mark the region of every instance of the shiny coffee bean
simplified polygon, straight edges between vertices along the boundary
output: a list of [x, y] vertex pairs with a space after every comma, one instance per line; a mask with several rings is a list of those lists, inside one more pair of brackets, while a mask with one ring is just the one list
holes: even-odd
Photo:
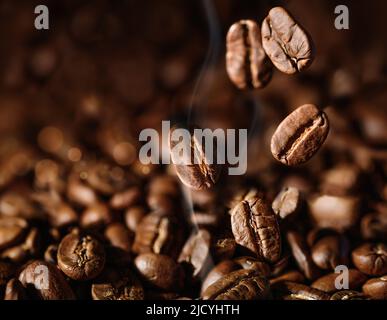
[[306, 162], [315, 154], [324, 142], [329, 132], [329, 125], [327, 117], [324, 112], [320, 110], [315, 106], [311, 104], [306, 104], [299, 107], [284, 119], [277, 128], [272, 137], [271, 142], [271, 151], [275, 159], [289, 166], [296, 166]]
[[44, 260], [49, 263], [56, 265], [57, 263], [57, 257], [58, 245], [54, 244], [50, 244], [46, 249], [44, 253]]
[[212, 284], [203, 292], [202, 297], [205, 300], [254, 300], [267, 299], [270, 292], [269, 284], [266, 278], [254, 270], [237, 270], [226, 275]]
[[373, 299], [387, 300], [387, 275], [383, 276], [378, 278], [373, 278], [369, 280], [363, 285], [362, 289], [364, 294], [369, 297]]
[[314, 52], [312, 40], [307, 33], [283, 7], [275, 7], [270, 10], [268, 16], [263, 20], [262, 27], [262, 41], [263, 47], [269, 57], [275, 66], [281, 71], [288, 74], [293, 74], [301, 71], [308, 67], [312, 62], [314, 58]]
[[[330, 273], [319, 278], [312, 283], [311, 286], [312, 287], [328, 293], [332, 293], [338, 291], [341, 287], [336, 285], [341, 285], [343, 284], [341, 279], [342, 273]], [[353, 290], [359, 289], [366, 280], [367, 282], [367, 276], [356, 269], [348, 269], [348, 289]], [[336, 283], [337, 280], [337, 284]]]
[[75, 280], [87, 280], [95, 278], [102, 270], [105, 264], [105, 252], [104, 248], [100, 242], [92, 236], [83, 234], [76, 230], [65, 236], [59, 244], [57, 256], [58, 264], [59, 268], [69, 277]]
[[131, 206], [138, 204], [141, 198], [141, 190], [137, 187], [131, 187], [131, 188], [113, 195], [110, 200], [110, 207], [116, 210], [125, 209]]
[[184, 279], [184, 275], [183, 270], [179, 264], [178, 264], [171, 258], [169, 256], [151, 253], [146, 253], [136, 256], [134, 263], [136, 268], [138, 272], [142, 277], [146, 283], [153, 287], [169, 291], [178, 291], [182, 288]]
[[19, 280], [24, 286], [28, 285], [34, 287], [33, 294], [39, 298], [45, 300], [70, 300], [75, 299], [75, 296], [69, 284], [68, 284], [60, 270], [55, 265], [39, 260], [35, 260], [24, 267], [19, 276]]
[[374, 244], [370, 243], [366, 243], [361, 245], [352, 251], [352, 260], [356, 268], [362, 272], [366, 274], [375, 276], [379, 276], [383, 275], [387, 273], [387, 247], [385, 244], [381, 243]]
[[251, 199], [242, 201], [232, 210], [231, 217], [232, 230], [237, 244], [247, 249], [251, 252], [271, 262], [275, 262], [279, 259], [281, 252], [281, 243], [279, 227], [277, 222], [277, 218], [271, 208], [262, 197], [256, 197]]
[[317, 266], [322, 269], [334, 269], [338, 265], [346, 265], [348, 261], [349, 253], [349, 242], [344, 236], [336, 235], [331, 236], [326, 236], [317, 241], [314, 245], [311, 250], [312, 259]]
[[136, 232], [137, 228], [141, 221], [147, 213], [145, 209], [141, 206], [135, 206], [128, 208], [125, 213], [125, 221], [127, 228], [131, 231]]
[[248, 270], [254, 270], [260, 273], [267, 278], [269, 277], [271, 273], [270, 266], [265, 262], [252, 257], [246, 256], [240, 256], [242, 257], [235, 258], [233, 261], [238, 264], [241, 268]]
[[330, 298], [330, 300], [365, 300], [365, 298], [363, 294], [357, 291], [351, 290], [344, 290], [334, 293]]
[[[182, 142], [178, 140], [179, 136], [175, 136], [176, 130], [182, 128], [178, 127], [172, 127], [170, 133], [169, 143], [171, 152], [171, 160], [175, 167], [177, 175], [186, 186], [195, 190], [207, 189], [213, 187], [216, 183], [219, 177], [221, 170], [221, 165], [217, 163], [216, 157], [217, 153], [216, 149], [213, 150], [212, 159], [208, 157], [205, 152], [206, 148], [205, 144], [198, 140], [194, 133], [194, 129], [199, 127], [192, 128], [189, 130], [190, 134], [190, 138], [188, 142], [186, 138]], [[182, 153], [180, 148], [177, 149], [176, 146], [181, 143], [185, 143], [184, 147], [185, 151]]]
[[227, 34], [226, 41], [227, 48], [226, 57], [226, 70], [232, 82], [240, 89], [251, 88], [262, 88], [270, 81], [272, 73], [272, 66], [262, 46], [261, 39], [261, 34], [259, 26], [253, 20], [241, 20], [231, 26]]
[[297, 214], [300, 210], [302, 202], [301, 195], [298, 189], [293, 187], [286, 187], [277, 195], [272, 204], [272, 208], [275, 213], [281, 217], [281, 219], [285, 219], [287, 217], [293, 216]]
[[229, 260], [224, 260], [213, 267], [213, 268], [207, 275], [203, 282], [201, 287], [201, 291], [202, 293], [212, 284], [224, 276], [232, 272], [241, 268], [240, 264], [236, 263], [235, 261]]
[[96, 202], [86, 208], [82, 213], [80, 219], [80, 225], [84, 228], [97, 228], [102, 227], [102, 226], [111, 222], [112, 218], [111, 212], [106, 204], [101, 202]]
[[315, 289], [303, 284], [287, 281], [279, 282], [272, 287], [276, 295], [285, 300], [329, 300], [329, 295], [322, 291]]

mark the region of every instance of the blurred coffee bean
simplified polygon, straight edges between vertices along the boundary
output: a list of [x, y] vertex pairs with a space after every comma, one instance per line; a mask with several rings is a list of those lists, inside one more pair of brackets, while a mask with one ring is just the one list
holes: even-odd
[[213, 150], [212, 155], [212, 159], [207, 155], [205, 154], [206, 146], [203, 142], [205, 139], [198, 141], [194, 134], [194, 129], [198, 129], [198, 127], [194, 127], [189, 130], [190, 134], [190, 141], [183, 140], [185, 151], [181, 155], [181, 147], [176, 149], [178, 143], [174, 134], [177, 129], [183, 129], [176, 126], [170, 130], [169, 142], [171, 153], [171, 160], [175, 167], [177, 174], [180, 179], [186, 186], [195, 190], [207, 189], [213, 187], [216, 183], [219, 177], [221, 170], [221, 165], [217, 163], [217, 151]]
[[[330, 273], [319, 278], [312, 283], [311, 286], [312, 287], [328, 293], [333, 293], [337, 291], [342, 288], [337, 288], [336, 285], [337, 278], [343, 275], [340, 273]], [[367, 276], [359, 271], [355, 269], [348, 269], [348, 290], [355, 290], [361, 287], [364, 282], [367, 281]], [[338, 280], [339, 285], [343, 284], [341, 279]]]
[[67, 188], [67, 196], [69, 200], [79, 205], [84, 206], [88, 206], [92, 205], [98, 201], [97, 195], [93, 189], [80, 181], [78, 178], [74, 177], [70, 177], [68, 181]]
[[75, 280], [87, 280], [95, 278], [103, 269], [105, 262], [105, 250], [101, 243], [96, 239], [90, 235], [85, 235], [76, 230], [75, 230], [64, 237], [60, 243], [58, 248], [57, 259], [59, 268], [69, 277]]
[[365, 274], [377, 276], [383, 275], [387, 273], [387, 247], [385, 244], [381, 243], [374, 244], [370, 243], [364, 243], [352, 251], [352, 260], [356, 268]]
[[226, 70], [232, 82], [240, 89], [251, 88], [262, 88], [270, 81], [272, 73], [272, 66], [262, 46], [260, 30], [259, 26], [252, 20], [242, 20], [233, 24], [228, 31], [226, 41], [227, 46], [226, 61]]
[[224, 276], [209, 286], [202, 294], [203, 300], [254, 300], [267, 299], [270, 291], [269, 284], [266, 278], [254, 270], [236, 270]]
[[142, 277], [148, 284], [152, 286], [160, 289], [174, 291], [178, 291], [182, 288], [184, 279], [184, 274], [182, 268], [172, 259], [169, 256], [151, 253], [145, 253], [137, 256], [134, 262], [137, 270]]
[[19, 276], [19, 281], [25, 286], [29, 285], [34, 288], [33, 293], [35, 295], [39, 298], [45, 300], [72, 300], [76, 298], [71, 288], [58, 268], [52, 264], [39, 260], [35, 260], [24, 267]]
[[285, 187], [276, 197], [272, 203], [272, 207], [275, 213], [281, 217], [282, 220], [289, 216], [293, 216], [300, 211], [302, 199], [299, 190], [293, 187]]
[[125, 251], [130, 252], [132, 245], [132, 236], [128, 229], [122, 224], [120, 223], [112, 223], [107, 226], [104, 233], [105, 237], [109, 242], [111, 245], [120, 248]]
[[338, 265], [346, 265], [348, 261], [349, 253], [350, 249], [348, 240], [345, 236], [339, 235], [334, 235], [330, 236], [326, 236], [317, 241], [314, 245], [311, 250], [311, 255], [314, 262], [319, 268], [324, 269], [334, 269]]
[[360, 173], [359, 168], [353, 165], [349, 164], [341, 164], [331, 169], [324, 172], [322, 176], [322, 180], [321, 193], [339, 196], [344, 196], [349, 195], [358, 189], [360, 180]]
[[358, 222], [360, 199], [356, 197], [339, 197], [327, 195], [320, 195], [310, 198], [308, 202], [311, 217], [318, 227], [323, 228], [331, 228], [341, 232], [351, 228]]
[[44, 79], [48, 77], [52, 74], [56, 67], [58, 63], [58, 55], [53, 46], [48, 45], [46, 46], [42, 46], [35, 48], [32, 52], [28, 62], [28, 68], [32, 75], [40, 79]]
[[260, 273], [267, 278], [269, 277], [271, 273], [270, 266], [265, 262], [252, 257], [244, 256], [236, 258], [233, 261], [238, 264], [241, 268], [248, 270], [254, 270]]
[[268, 16], [263, 20], [262, 27], [262, 39], [263, 47], [269, 57], [275, 66], [281, 71], [288, 74], [293, 74], [301, 71], [309, 66], [312, 62], [314, 58], [314, 46], [310, 37], [307, 33], [283, 7], [275, 7], [270, 10]]
[[128, 208], [125, 213], [125, 222], [128, 229], [134, 232], [136, 232], [137, 228], [141, 221], [145, 216], [146, 215], [146, 211], [144, 207], [140, 206], [135, 206]]
[[281, 244], [280, 233], [276, 217], [270, 206], [265, 201], [262, 197], [257, 197], [243, 201], [233, 208], [231, 215], [232, 232], [233, 232], [237, 244], [247, 249], [258, 256], [263, 258], [271, 262], [275, 262], [279, 259], [281, 252]]
[[57, 263], [57, 257], [58, 245], [54, 244], [52, 244], [48, 246], [44, 253], [44, 260], [49, 263], [56, 265]]
[[4, 298], [4, 300], [27, 300], [28, 296], [27, 297], [27, 292], [25, 288], [19, 280], [15, 278], [9, 280], [6, 286]]
[[288, 243], [290, 247], [294, 258], [298, 266], [308, 280], [312, 280], [318, 277], [319, 271], [313, 261], [304, 239], [301, 234], [296, 231], [290, 230], [286, 233]]
[[28, 227], [27, 221], [21, 218], [11, 217], [0, 217], [0, 250], [8, 248], [20, 242]]
[[387, 213], [369, 213], [362, 217], [360, 227], [361, 225], [361, 232], [362, 236], [365, 240], [374, 241], [387, 241]]
[[43, 219], [43, 214], [38, 210], [34, 207], [32, 201], [28, 197], [18, 193], [14, 192], [8, 192], [1, 195], [0, 201], [0, 209], [2, 216], [14, 217], [18, 217], [26, 219]]
[[3, 261], [0, 260], [0, 287], [1, 287], [5, 286], [9, 279], [10, 279], [14, 276], [15, 272], [15, 268], [13, 264], [9, 262]]
[[133, 187], [125, 191], [114, 194], [110, 200], [110, 206], [114, 209], [116, 210], [125, 209], [131, 206], [138, 204], [139, 201], [141, 197], [141, 191], [138, 187]]
[[324, 142], [329, 132], [329, 123], [325, 113], [312, 104], [306, 104], [297, 108], [280, 123], [273, 135], [271, 141], [271, 151], [275, 159], [276, 159], [286, 165], [293, 166], [299, 165], [309, 160], [318, 150]]
[[86, 208], [82, 213], [80, 219], [80, 225], [84, 228], [98, 228], [110, 222], [111, 222], [112, 218], [111, 212], [106, 204], [102, 202], [96, 202]]
[[386, 300], [387, 298], [387, 276], [383, 276], [378, 278], [373, 278], [369, 280], [364, 284], [362, 288], [363, 292], [366, 296], [370, 297], [373, 299]]
[[270, 285], [273, 286], [274, 286], [278, 283], [288, 281], [292, 282], [301, 283], [305, 282], [305, 278], [303, 274], [301, 272], [294, 270], [293, 271], [289, 271], [281, 275], [274, 278], [270, 279]]

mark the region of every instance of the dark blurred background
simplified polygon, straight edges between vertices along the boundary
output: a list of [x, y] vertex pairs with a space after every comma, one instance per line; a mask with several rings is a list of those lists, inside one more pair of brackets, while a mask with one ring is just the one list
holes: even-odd
[[[0, 0], [0, 185], [4, 185], [16, 174], [22, 174], [34, 165], [34, 159], [47, 154], [71, 163], [90, 158], [106, 158], [121, 166], [136, 166], [138, 150], [138, 133], [143, 128], [160, 128], [162, 120], [176, 120], [195, 123], [212, 128], [249, 128], [249, 169], [245, 178], [258, 177], [263, 185], [270, 185], [285, 169], [272, 161], [269, 145], [271, 134], [276, 126], [291, 110], [304, 103], [314, 103], [327, 111], [332, 127], [328, 142], [318, 157], [305, 167], [311, 172], [329, 164], [337, 158], [356, 158], [365, 169], [370, 165], [368, 154], [375, 151], [377, 156], [387, 147], [385, 14], [387, 8], [386, 1], [331, 1], [311, 0], [273, 1], [210, 0], [194, 1], [167, 0], [159, 1], [84, 1], [76, 0], [28, 1]], [[236, 89], [229, 80], [225, 71], [225, 35], [230, 25], [240, 19], [254, 19], [260, 23], [274, 5], [283, 5], [308, 30], [315, 42], [317, 53], [315, 61], [306, 72], [295, 76], [288, 76], [276, 71], [271, 82], [264, 90], [242, 92]], [[50, 11], [50, 30], [35, 30], [34, 25], [34, 7], [39, 4], [46, 4]], [[350, 30], [336, 30], [334, 26], [334, 7], [340, 4], [349, 6]], [[348, 150], [348, 138], [358, 147]], [[352, 154], [355, 149], [367, 154]]]

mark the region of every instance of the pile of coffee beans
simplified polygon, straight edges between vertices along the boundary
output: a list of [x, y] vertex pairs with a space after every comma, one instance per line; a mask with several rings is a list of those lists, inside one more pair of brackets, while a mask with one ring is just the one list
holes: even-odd
[[[351, 300], [387, 299], [387, 183], [386, 50], [378, 37], [380, 19], [363, 19], [361, 10], [351, 18], [351, 31], [333, 30], [334, 1], [260, 2], [250, 4], [224, 0], [206, 2], [207, 6], [174, 0], [145, 4], [141, 1], [114, 3], [108, 0], [88, 1], [47, 1], [52, 16], [50, 31], [37, 31], [33, 26], [35, 1], [4, 1], [0, 6], [0, 29], [7, 45], [0, 53], [0, 116], [5, 120], [0, 122], [0, 298], [7, 300], [139, 300], [206, 299]], [[248, 128], [247, 169], [245, 175], [229, 176], [224, 165], [205, 163], [206, 155], [192, 133], [189, 145], [200, 164], [173, 164], [179, 155], [171, 153], [172, 164], [144, 164], [139, 158], [140, 143], [138, 137], [142, 129], [153, 128], [161, 135], [163, 119], [192, 128]], [[159, 152], [169, 155], [173, 143]], [[386, 11], [376, 5], [375, 13]]]

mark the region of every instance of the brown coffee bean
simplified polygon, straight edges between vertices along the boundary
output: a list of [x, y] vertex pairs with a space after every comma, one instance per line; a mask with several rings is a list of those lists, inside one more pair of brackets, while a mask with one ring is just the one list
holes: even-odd
[[182, 288], [184, 279], [184, 274], [182, 268], [172, 259], [169, 256], [151, 253], [145, 253], [137, 256], [134, 262], [138, 272], [144, 279], [148, 284], [152, 286], [160, 289], [174, 291], [178, 291]]
[[140, 188], [136, 187], [131, 187], [131, 188], [113, 195], [110, 200], [110, 207], [116, 210], [124, 209], [134, 205], [138, 204], [141, 198], [141, 192]]
[[112, 223], [107, 226], [104, 233], [105, 237], [109, 242], [111, 245], [119, 248], [125, 251], [129, 252], [131, 251], [132, 243], [132, 235], [130, 232], [123, 224], [119, 223]]
[[264, 276], [254, 270], [238, 270], [230, 273], [221, 278], [207, 288], [202, 295], [203, 300], [256, 300], [267, 299], [270, 292], [269, 284]]
[[[190, 216], [190, 223], [200, 228], [213, 229], [220, 225], [221, 216], [218, 212], [214, 211], [209, 211], [205, 212], [201, 211], [194, 211]], [[222, 243], [224, 244], [219, 243], [220, 247], [215, 248], [215, 255], [218, 250], [217, 249], [221, 250], [220, 251], [219, 253], [223, 252], [222, 248], [224, 245], [229, 246], [227, 245], [232, 245], [231, 241], [226, 243]], [[223, 239], [227, 241], [229, 240]], [[217, 246], [217, 244], [214, 245]], [[221, 259], [220, 256], [219, 259]], [[235, 239], [234, 242], [235, 244]]]
[[135, 206], [128, 208], [125, 213], [125, 221], [127, 228], [131, 231], [136, 232], [137, 228], [141, 221], [147, 213], [145, 209], [141, 206]]
[[365, 295], [370, 297], [373, 299], [387, 300], [387, 276], [385, 275], [383, 276], [378, 278], [374, 278], [369, 280], [364, 284], [362, 288]]
[[291, 259], [291, 255], [290, 253], [286, 253], [274, 264], [271, 267], [271, 275], [273, 276], [277, 276], [281, 274], [285, 271], [289, 264], [289, 260]]
[[232, 210], [231, 217], [232, 231], [234, 235], [236, 242], [240, 245], [258, 256], [263, 258], [271, 262], [275, 262], [279, 259], [281, 252], [281, 243], [279, 227], [277, 222], [277, 218], [272, 210], [262, 197], [256, 197], [252, 199], [242, 201]]
[[11, 247], [21, 241], [28, 227], [27, 221], [21, 218], [11, 217], [0, 217], [0, 250]]
[[314, 52], [312, 40], [307, 33], [283, 7], [275, 7], [270, 10], [268, 16], [263, 20], [262, 27], [262, 41], [263, 47], [269, 57], [275, 66], [281, 71], [288, 74], [293, 74], [301, 71], [309, 66], [312, 62], [314, 58]]
[[29, 197], [23, 195], [15, 192], [7, 192], [1, 196], [0, 203], [0, 210], [3, 217], [17, 217], [27, 219], [43, 219], [43, 215], [41, 211], [36, 209]]
[[156, 213], [151, 213], [142, 219], [141, 223], [138, 225], [133, 245], [133, 251], [138, 254], [152, 252], [159, 254], [167, 254], [176, 257], [180, 251], [182, 243], [182, 233], [183, 231], [177, 221], [174, 217]]
[[181, 194], [180, 187], [178, 182], [174, 176], [163, 174], [165, 175], [158, 175], [152, 178], [148, 186], [149, 191], [149, 194], [162, 194], [173, 198], [177, 197]]
[[28, 297], [26, 288], [25, 288], [19, 280], [15, 278], [14, 278], [10, 280], [9, 280], [6, 286], [4, 298], [4, 300], [27, 300]]
[[287, 281], [279, 282], [272, 287], [272, 288], [278, 296], [285, 300], [329, 300], [329, 295], [322, 291], [315, 289], [303, 284]]
[[349, 251], [350, 249], [348, 240], [344, 236], [336, 235], [326, 236], [317, 241], [311, 249], [312, 255], [311, 255], [314, 262], [319, 268], [324, 269], [334, 269], [338, 265], [345, 265], [348, 263]]
[[270, 285], [273, 286], [281, 282], [288, 281], [292, 282], [301, 283], [305, 282], [305, 278], [303, 274], [300, 272], [296, 270], [292, 270], [294, 271], [289, 271], [281, 275], [274, 278], [270, 279]]
[[210, 253], [211, 237], [210, 233], [206, 230], [202, 229], [195, 232], [188, 239], [185, 244], [178, 258], [178, 262], [180, 263], [184, 262], [191, 265], [193, 270], [193, 276], [196, 277], [203, 274], [207, 273], [209, 268], [212, 263]]
[[231, 259], [233, 257], [236, 250], [236, 244], [235, 240], [232, 235], [230, 236], [225, 236], [221, 235], [223, 236], [217, 237], [214, 242], [213, 240], [212, 247], [212, 254], [215, 260], [218, 261]]
[[85, 207], [90, 206], [97, 202], [98, 202], [98, 197], [95, 191], [89, 186], [85, 184], [77, 177], [70, 177], [67, 186], [67, 196], [70, 201]]
[[59, 244], [57, 258], [59, 267], [66, 275], [75, 280], [87, 280], [95, 278], [103, 269], [105, 262], [105, 251], [101, 243], [96, 239], [90, 235], [81, 234], [78, 230], [74, 230], [74, 231], [65, 236]]
[[[319, 278], [312, 283], [311, 286], [312, 287], [328, 293], [333, 293], [339, 290], [336, 286], [336, 278], [341, 277], [341, 273], [330, 273]], [[367, 281], [367, 276], [362, 273], [356, 269], [348, 269], [348, 289], [355, 290], [361, 287], [363, 283]], [[341, 281], [338, 281], [341, 286]]]
[[290, 247], [294, 258], [298, 266], [303, 273], [307, 279], [312, 280], [318, 277], [319, 271], [312, 259], [309, 251], [307, 247], [304, 239], [301, 234], [293, 230], [289, 230], [286, 235], [288, 243]]
[[261, 39], [261, 34], [259, 26], [253, 20], [242, 20], [233, 24], [228, 31], [226, 39], [227, 48], [226, 59], [226, 70], [232, 82], [240, 89], [251, 88], [262, 88], [270, 81], [272, 73], [272, 66], [262, 46]]
[[35, 289], [34, 292], [40, 299], [47, 300], [71, 300], [76, 298], [71, 288], [58, 268], [52, 264], [39, 260], [35, 260], [24, 267], [19, 276], [19, 280], [24, 286], [31, 285]]
[[109, 270], [109, 268], [106, 272], [107, 274], [102, 282], [103, 283], [98, 283], [92, 284], [91, 288], [91, 292], [93, 300], [144, 300], [144, 291], [140, 282], [134, 275], [134, 274], [126, 270]]
[[352, 258], [353, 262], [357, 269], [366, 274], [371, 275], [378, 276], [383, 275], [387, 273], [387, 246], [382, 243], [374, 244], [370, 243], [366, 243], [353, 250], [352, 254]]
[[352, 290], [344, 290], [334, 293], [330, 298], [330, 300], [365, 300], [365, 298], [363, 294], [359, 292]]
[[324, 142], [329, 132], [329, 123], [325, 113], [312, 104], [306, 104], [299, 107], [286, 117], [277, 128], [272, 137], [271, 142], [271, 151], [275, 159], [289, 166], [296, 166], [306, 162], [315, 154]]
[[321, 192], [325, 194], [340, 196], [344, 196], [352, 194], [357, 191], [360, 181], [360, 171], [358, 167], [352, 164], [344, 163], [345, 164], [340, 164], [322, 173]]
[[300, 210], [301, 206], [301, 196], [299, 190], [293, 187], [284, 187], [281, 192], [277, 195], [272, 204], [273, 211], [283, 219], [287, 217], [293, 216], [297, 214]]
[[99, 228], [106, 224], [110, 223], [112, 219], [112, 216], [110, 211], [108, 207], [105, 203], [100, 202], [96, 202], [90, 206], [85, 209], [82, 213], [80, 219], [80, 225], [84, 228]]
[[311, 217], [318, 227], [323, 228], [330, 228], [341, 232], [352, 228], [359, 219], [360, 199], [356, 197], [339, 197], [327, 195], [313, 196], [308, 202]]
[[224, 260], [216, 265], [207, 275], [202, 284], [201, 290], [201, 294], [202, 293], [212, 284], [224, 276], [232, 272], [241, 268], [241, 266], [234, 261], [230, 260]]
[[25, 262], [28, 258], [28, 250], [23, 246], [25, 245], [21, 244], [16, 246], [8, 248], [1, 253], [1, 258], [16, 263], [21, 263]]
[[361, 222], [361, 232], [362, 236], [365, 240], [376, 241], [387, 241], [387, 213], [370, 213], [362, 217]]
[[12, 277], [15, 273], [15, 266], [11, 263], [3, 261], [0, 261], [0, 287], [5, 286], [8, 281], [8, 280], [12, 278]]
[[58, 245], [54, 244], [52, 244], [47, 247], [44, 253], [44, 260], [49, 263], [56, 265], [57, 263], [57, 257]]
[[248, 270], [254, 270], [260, 273], [267, 278], [269, 277], [271, 273], [270, 266], [265, 262], [252, 257], [244, 256], [236, 258], [233, 261], [238, 264], [241, 268]]
[[[177, 174], [180, 179], [186, 186], [195, 190], [207, 189], [213, 187], [218, 180], [221, 170], [221, 166], [217, 162], [217, 151], [215, 145], [213, 146], [212, 159], [205, 152], [206, 148], [205, 139], [201, 139], [204, 141], [199, 141], [193, 131], [199, 127], [192, 127], [189, 131], [190, 135], [190, 139], [188, 142], [186, 137], [182, 142], [178, 140], [179, 136], [175, 137], [174, 133], [179, 131], [175, 131], [182, 128], [176, 126], [170, 129], [169, 143], [172, 163], [173, 163]], [[182, 152], [180, 147], [176, 149], [176, 146], [181, 144], [185, 142], [184, 149], [187, 151]]]
[[150, 193], [147, 197], [146, 202], [147, 200], [147, 204], [151, 211], [171, 215], [176, 213], [177, 205], [176, 200], [170, 196], [162, 193]]

